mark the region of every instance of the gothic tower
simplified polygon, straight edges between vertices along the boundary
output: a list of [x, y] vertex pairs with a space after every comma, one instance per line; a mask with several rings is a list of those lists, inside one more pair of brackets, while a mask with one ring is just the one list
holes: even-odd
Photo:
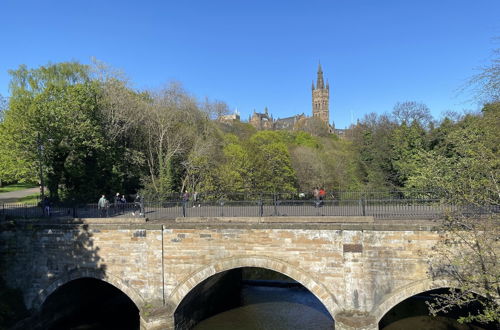
[[312, 112], [313, 116], [320, 118], [328, 124], [329, 124], [329, 85], [327, 80], [326, 87], [323, 80], [323, 74], [321, 64], [319, 64], [318, 69], [317, 75], [317, 79], [316, 88], [313, 81], [312, 88]]

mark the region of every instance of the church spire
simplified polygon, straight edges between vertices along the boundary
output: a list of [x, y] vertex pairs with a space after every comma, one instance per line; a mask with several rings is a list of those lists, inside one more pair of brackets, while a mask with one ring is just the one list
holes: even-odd
[[316, 88], [319, 89], [324, 89], [323, 72], [321, 67], [321, 63], [319, 63], [318, 68], [317, 77], [317, 81]]

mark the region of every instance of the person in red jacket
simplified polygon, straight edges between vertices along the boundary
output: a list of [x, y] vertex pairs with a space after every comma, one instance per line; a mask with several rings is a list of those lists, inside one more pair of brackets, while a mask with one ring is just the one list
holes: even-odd
[[320, 202], [319, 202], [321, 206], [324, 204], [324, 199], [326, 195], [326, 190], [325, 192], [324, 188], [320, 188], [319, 193], [318, 192]]

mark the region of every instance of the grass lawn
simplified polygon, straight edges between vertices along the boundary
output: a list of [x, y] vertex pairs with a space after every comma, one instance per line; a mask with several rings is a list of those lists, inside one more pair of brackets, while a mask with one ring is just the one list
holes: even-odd
[[0, 193], [9, 192], [14, 191], [27, 189], [37, 187], [37, 185], [36, 184], [26, 183], [19, 183], [15, 184], [9, 185], [2, 187], [0, 187]]
[[40, 194], [36, 193], [38, 194], [34, 194], [23, 197], [18, 199], [17, 202], [17, 203], [30, 204], [36, 204], [39, 202], [40, 198]]

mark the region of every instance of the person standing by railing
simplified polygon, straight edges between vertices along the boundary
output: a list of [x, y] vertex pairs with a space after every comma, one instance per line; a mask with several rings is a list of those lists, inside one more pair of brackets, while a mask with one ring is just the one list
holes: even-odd
[[193, 194], [193, 208], [197, 206], [200, 207], [199, 199], [199, 195], [197, 191], [196, 190]]
[[145, 215], [144, 214], [143, 200], [142, 195], [141, 197], [139, 193], [137, 193], [135, 198], [134, 201], [134, 209], [132, 213], [132, 214], [134, 217], [137, 212], [141, 216]]
[[318, 187], [315, 187], [313, 190], [313, 195], [315, 202], [314, 200], [315, 206], [315, 207], [319, 207], [319, 191]]
[[120, 208], [121, 214], [125, 214], [125, 210], [127, 202], [126, 197], [125, 199], [125, 195], [122, 195], [120, 199], [119, 200], [120, 204]]
[[185, 190], [184, 194], [182, 196], [183, 203], [184, 203], [186, 207], [189, 201], [189, 198], [190, 196], [187, 190]]
[[119, 192], [117, 192], [114, 198], [113, 205], [115, 215], [116, 213], [117, 215], [120, 211], [120, 204], [121, 204], [120, 200], [120, 196]]
[[50, 217], [51, 213], [51, 206], [49, 198], [46, 195], [42, 201], [42, 207], [43, 215], [49, 217]]
[[319, 199], [319, 205], [322, 206], [323, 206], [324, 202], [324, 199], [326, 195], [326, 192], [323, 187], [321, 188], [320, 188], [318, 193]]
[[102, 218], [103, 217], [107, 216], [107, 208], [109, 205], [109, 203], [106, 198], [104, 194], [103, 194], [99, 200], [98, 203], [98, 208], [99, 214]]

